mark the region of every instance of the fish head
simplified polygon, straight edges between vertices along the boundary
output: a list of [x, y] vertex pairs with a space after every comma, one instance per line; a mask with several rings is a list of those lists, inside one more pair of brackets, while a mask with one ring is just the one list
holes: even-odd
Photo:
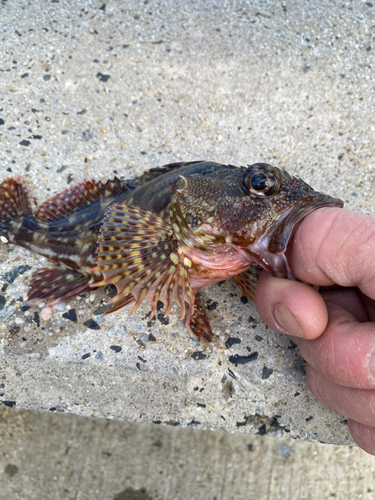
[[255, 256], [258, 264], [272, 274], [276, 276], [295, 279], [288, 263], [286, 254], [288, 246], [299, 223], [311, 212], [322, 207], [343, 207], [343, 201], [315, 190], [301, 179], [268, 164], [258, 163], [248, 167], [242, 178], [244, 188], [252, 197], [265, 202], [266, 211], [263, 211], [263, 218], [258, 223], [259, 227], [255, 229], [253, 225], [251, 231], [255, 239], [246, 248]]
[[[243, 261], [254, 262], [276, 277], [294, 278], [287, 261], [286, 253], [292, 237], [299, 223], [311, 212], [322, 207], [343, 207], [343, 202], [324, 193], [317, 192], [300, 178], [292, 176], [285, 171], [266, 163], [257, 163], [247, 167], [243, 167], [221, 172], [217, 171], [217, 178], [211, 175], [211, 186], [207, 184], [207, 179], [201, 177], [200, 189], [194, 188], [191, 178], [184, 179], [185, 185], [180, 199], [187, 221], [194, 221], [190, 225], [193, 233], [203, 238], [212, 237], [209, 247], [219, 249], [222, 257], [225, 253], [223, 247], [231, 248], [241, 254]], [[207, 265], [209, 259], [197, 254], [199, 260]], [[220, 189], [217, 185], [220, 180]]]

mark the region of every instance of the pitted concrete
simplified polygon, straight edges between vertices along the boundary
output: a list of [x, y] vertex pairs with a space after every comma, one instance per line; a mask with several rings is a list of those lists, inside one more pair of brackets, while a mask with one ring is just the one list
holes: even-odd
[[167, 425], [137, 424], [116, 420], [85, 418], [70, 415], [35, 412], [5, 408], [0, 413], [0, 500], [20, 500], [29, 499], [48, 500], [55, 498], [70, 500], [238, 500], [294, 500], [307, 499], [316, 500], [336, 498], [347, 500], [373, 500], [375, 488], [375, 458], [353, 447], [302, 442], [287, 438], [274, 439], [268, 436], [243, 435], [224, 432], [210, 432], [188, 428], [183, 429]]
[[[37, 204], [87, 176], [105, 179], [116, 174], [129, 179], [151, 167], [172, 162], [204, 159], [241, 165], [263, 160], [287, 169], [318, 189], [343, 199], [348, 208], [374, 214], [374, 127], [375, 71], [373, 30], [375, 11], [370, 2], [351, 6], [334, 4], [239, 2], [216, 3], [156, 2], [83, 2], [75, 5], [64, 1], [3, 4], [1, 14], [0, 75], [2, 92], [0, 97], [1, 181], [14, 172], [23, 175]], [[344, 418], [319, 404], [308, 391], [304, 375], [304, 363], [291, 340], [265, 328], [252, 304], [246, 302], [232, 281], [202, 290], [217, 341], [206, 348], [188, 337], [175, 309], [167, 319], [160, 309], [155, 320], [148, 322], [146, 304], [130, 319], [124, 311], [102, 319], [99, 314], [107, 292], [92, 292], [55, 309], [50, 319], [39, 308], [25, 309], [24, 302], [30, 277], [47, 260], [3, 243], [0, 247], [0, 326], [1, 330], [0, 399], [8, 406], [144, 422], [160, 422], [197, 428], [272, 435], [337, 444], [352, 444]]]

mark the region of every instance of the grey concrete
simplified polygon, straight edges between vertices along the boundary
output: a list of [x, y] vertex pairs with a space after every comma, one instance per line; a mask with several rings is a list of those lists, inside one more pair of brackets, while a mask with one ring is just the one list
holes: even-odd
[[212, 432], [159, 425], [130, 423], [111, 420], [33, 412], [8, 408], [0, 414], [0, 500], [48, 500], [52, 499], [91, 500], [325, 500], [373, 500], [375, 493], [375, 458], [355, 448], [300, 442], [291, 439]]
[[[151, 167], [179, 160], [206, 159], [235, 164], [268, 161], [300, 176], [316, 188], [342, 198], [349, 208], [374, 214], [374, 127], [375, 77], [374, 39], [375, 9], [370, 3], [303, 2], [189, 2], [153, 1], [147, 2], [93, 1], [71, 2], [2, 2], [0, 56], [1, 180], [13, 173], [24, 174], [37, 203], [88, 175], [104, 179], [116, 173], [129, 178]], [[144, 422], [159, 421], [198, 428], [274, 435], [339, 444], [351, 444], [344, 419], [316, 402], [306, 386], [301, 358], [289, 339], [265, 329], [253, 305], [241, 303], [239, 290], [230, 282], [204, 290], [204, 299], [211, 304], [209, 316], [219, 340], [206, 348], [188, 338], [175, 310], [167, 320], [160, 311], [157, 320], [147, 324], [145, 304], [132, 319], [122, 312], [102, 320], [97, 314], [105, 294], [102, 290], [71, 301], [64, 307], [77, 310], [77, 324], [62, 317], [66, 310], [55, 310], [51, 319], [42, 321], [39, 309], [21, 310], [30, 277], [37, 268], [47, 265], [44, 259], [4, 244], [0, 246], [1, 276], [0, 293], [6, 301], [1, 311], [0, 392], [2, 401], [17, 407]], [[236, 365], [234, 355], [258, 354], [245, 365]], [[224, 341], [235, 336], [242, 342], [227, 349]], [[83, 324], [93, 317], [101, 330], [89, 329]]]

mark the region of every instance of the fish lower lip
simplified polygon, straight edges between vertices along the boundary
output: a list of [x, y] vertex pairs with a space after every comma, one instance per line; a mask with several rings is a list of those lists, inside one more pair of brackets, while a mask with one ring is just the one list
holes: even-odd
[[289, 266], [285, 253], [292, 236], [300, 222], [309, 214], [319, 208], [326, 207], [343, 207], [342, 200], [325, 196], [317, 196], [312, 195], [302, 199], [287, 212], [284, 215], [279, 222], [254, 244], [249, 249], [256, 258], [257, 263], [272, 275], [285, 278], [294, 279], [295, 278]]
[[299, 223], [309, 214], [319, 208], [328, 207], [343, 207], [343, 203], [342, 200], [325, 196], [317, 197], [312, 195], [302, 199], [297, 205], [296, 204], [277, 226], [275, 230], [270, 232], [269, 239], [268, 252], [277, 254], [285, 252], [292, 235]]

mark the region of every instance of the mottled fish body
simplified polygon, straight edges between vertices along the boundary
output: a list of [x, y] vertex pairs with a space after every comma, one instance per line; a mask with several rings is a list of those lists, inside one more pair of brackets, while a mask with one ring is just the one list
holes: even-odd
[[342, 201], [315, 191], [303, 181], [267, 164], [260, 163], [247, 167], [237, 167], [209, 162], [174, 163], [150, 170], [131, 181], [111, 180], [104, 183], [88, 180], [69, 188], [42, 204], [34, 216], [29, 203], [25, 182], [21, 176], [13, 176], [0, 184], [0, 234], [12, 244], [18, 245], [45, 256], [55, 263], [55, 267], [38, 269], [32, 279], [27, 301], [32, 305], [45, 301], [55, 304], [95, 287], [114, 283], [118, 293], [110, 302], [114, 304], [108, 312], [113, 312], [132, 303], [132, 314], [144, 299], [151, 303], [151, 316], [155, 314], [157, 302], [161, 299], [166, 305], [166, 315], [170, 312], [173, 302], [178, 304], [187, 327], [193, 335], [211, 341], [212, 333], [206, 313], [196, 293], [201, 287], [232, 277], [246, 297], [254, 299], [257, 280], [262, 267], [273, 275], [293, 279], [285, 253], [296, 225], [311, 211], [324, 206], [343, 206]]

